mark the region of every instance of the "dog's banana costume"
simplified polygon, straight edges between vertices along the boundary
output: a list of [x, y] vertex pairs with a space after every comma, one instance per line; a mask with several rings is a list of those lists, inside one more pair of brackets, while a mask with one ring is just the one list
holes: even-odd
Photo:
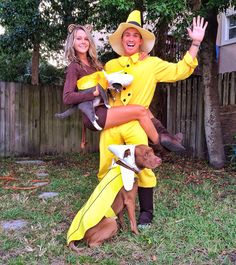
[[[139, 171], [135, 164], [135, 160], [134, 155], [135, 145], [111, 145], [108, 149], [126, 165], [133, 169], [133, 171], [123, 167], [115, 163], [112, 166], [108, 171], [106, 175], [102, 180], [97, 186], [84, 206], [82, 207], [73, 220], [68, 232], [67, 237], [67, 244], [73, 241], [77, 241], [82, 240], [87, 230], [93, 227], [100, 222], [103, 217], [116, 217], [114, 212], [111, 207], [116, 196], [120, 190], [123, 186], [127, 190], [131, 190], [133, 186], [135, 174], [134, 171], [137, 172]], [[125, 151], [128, 150], [130, 155], [124, 157]]]
[[84, 76], [77, 81], [77, 86], [79, 90], [85, 90], [89, 88], [95, 87], [98, 83], [99, 84], [105, 89], [107, 88], [107, 81], [103, 72], [101, 71], [97, 71], [92, 74]]
[[113, 73], [107, 73], [104, 71], [97, 71], [92, 74], [84, 76], [77, 81], [77, 86], [79, 90], [85, 90], [89, 88], [95, 87], [98, 83], [99, 84], [101, 85], [103, 89], [107, 89], [108, 87], [113, 85], [113, 83], [119, 83], [122, 87], [127, 86], [132, 82], [133, 78], [133, 76], [131, 75], [121, 73], [124, 71], [121, 71]]

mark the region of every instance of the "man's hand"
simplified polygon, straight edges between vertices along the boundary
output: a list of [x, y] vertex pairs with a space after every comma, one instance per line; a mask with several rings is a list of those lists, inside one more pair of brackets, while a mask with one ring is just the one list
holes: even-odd
[[192, 30], [191, 28], [187, 28], [188, 34], [189, 36], [192, 40], [194, 44], [199, 45], [202, 41], [204, 37], [206, 28], [208, 24], [207, 20], [204, 24], [204, 18], [199, 16], [196, 18], [195, 16], [193, 19]]
[[149, 58], [149, 54], [145, 52], [140, 52], [139, 57], [140, 62], [141, 61], [147, 58], [148, 56]]

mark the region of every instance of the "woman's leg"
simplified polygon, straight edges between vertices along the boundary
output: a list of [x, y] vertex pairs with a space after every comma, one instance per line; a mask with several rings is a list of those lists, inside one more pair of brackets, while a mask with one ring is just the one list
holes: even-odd
[[167, 149], [167, 150], [177, 152], [181, 152], [185, 150], [185, 148], [181, 143], [183, 138], [183, 134], [181, 133], [179, 133], [175, 135], [170, 134], [169, 132], [158, 119], [154, 117], [150, 110], [148, 109], [149, 116], [159, 135], [159, 140], [161, 145]]
[[138, 120], [140, 124], [145, 131], [149, 139], [156, 145], [159, 141], [159, 136], [151, 120], [149, 115], [149, 111], [142, 106], [138, 105], [129, 105], [125, 106], [113, 107], [109, 109], [108, 109], [107, 113], [106, 122], [104, 128], [105, 129], [111, 128], [119, 125], [124, 124], [133, 120]]

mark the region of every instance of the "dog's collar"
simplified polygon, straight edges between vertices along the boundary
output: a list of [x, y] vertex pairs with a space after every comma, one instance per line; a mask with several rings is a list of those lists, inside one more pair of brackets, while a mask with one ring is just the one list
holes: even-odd
[[110, 145], [108, 148], [118, 159], [119, 160], [132, 169], [133, 169], [137, 172], [141, 171], [140, 170], [137, 166], [135, 162], [135, 149], [136, 145]]
[[129, 166], [120, 160], [117, 160], [115, 163], [128, 169], [132, 171], [136, 174], [140, 173], [139, 172], [138, 170], [137, 172], [137, 168], [133, 168]]
[[132, 190], [134, 182], [135, 174], [136, 174], [141, 170], [136, 166], [135, 161], [135, 145], [111, 145], [107, 148], [119, 159], [116, 161], [114, 161], [114, 166], [119, 164], [122, 177], [123, 184], [126, 191]]

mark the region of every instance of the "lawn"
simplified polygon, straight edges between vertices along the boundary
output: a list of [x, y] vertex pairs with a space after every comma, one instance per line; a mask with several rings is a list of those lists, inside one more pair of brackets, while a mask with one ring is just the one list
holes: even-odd
[[[206, 162], [172, 155], [166, 158], [162, 165], [155, 172], [158, 178], [158, 184], [154, 191], [155, 215], [151, 228], [142, 231], [136, 236], [130, 232], [126, 218], [127, 228], [110, 241], [95, 249], [88, 248], [81, 242], [81, 255], [77, 255], [66, 247], [66, 234], [73, 217], [87, 199], [97, 183], [98, 154], [72, 154], [63, 156], [46, 156], [38, 158], [45, 162], [41, 165], [15, 163], [18, 159], [0, 159], [0, 176], [11, 176], [17, 178], [17, 181], [6, 183], [1, 179], [0, 184], [0, 221], [6, 221], [20, 219], [27, 221], [28, 225], [20, 230], [7, 231], [0, 227], [0, 265], [32, 265], [99, 264], [109, 265], [144, 264], [177, 264], [181, 265], [188, 264], [236, 264], [236, 177], [236, 173], [229, 165], [221, 170], [214, 170], [208, 166]], [[4, 185], [32, 186], [32, 180], [37, 179], [36, 174], [41, 172], [50, 174], [46, 177], [49, 181], [48, 185], [31, 190], [19, 190], [3, 189]], [[58, 196], [48, 199], [42, 199], [38, 197], [42, 192], [57, 192]]]

